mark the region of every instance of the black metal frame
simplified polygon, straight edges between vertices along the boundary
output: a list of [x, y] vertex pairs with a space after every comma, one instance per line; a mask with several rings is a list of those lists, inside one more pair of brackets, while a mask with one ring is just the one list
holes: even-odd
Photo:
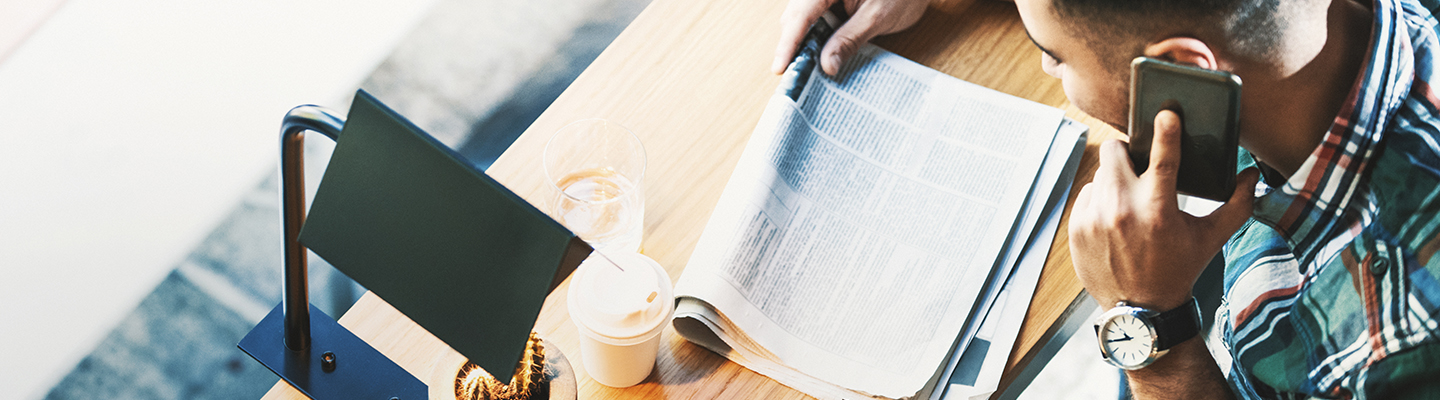
[[283, 119], [281, 133], [281, 192], [284, 258], [284, 292], [282, 304], [276, 306], [237, 346], [307, 396], [317, 400], [366, 398], [423, 399], [428, 397], [428, 388], [425, 384], [336, 322], [333, 318], [310, 305], [308, 300], [307, 249], [298, 239], [305, 220], [304, 149], [304, 132], [313, 131], [338, 141], [345, 122], [343, 117], [327, 109], [312, 105], [302, 105], [289, 111]]
[[305, 219], [304, 150], [305, 131], [315, 131], [337, 142], [345, 120], [330, 110], [312, 105], [301, 105], [290, 110], [283, 119], [281, 131], [281, 185], [282, 221], [284, 237], [284, 295], [282, 303], [284, 307], [284, 344], [291, 350], [298, 351], [307, 349], [310, 343], [307, 250], [299, 241], [299, 235]]

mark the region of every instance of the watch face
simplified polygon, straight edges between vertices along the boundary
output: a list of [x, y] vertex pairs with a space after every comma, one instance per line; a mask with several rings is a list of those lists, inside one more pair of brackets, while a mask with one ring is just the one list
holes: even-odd
[[1142, 367], [1150, 362], [1155, 342], [1149, 326], [1137, 316], [1128, 313], [1115, 316], [1106, 320], [1097, 333], [1099, 337], [1100, 344], [1109, 361], [1122, 368], [1132, 369]]

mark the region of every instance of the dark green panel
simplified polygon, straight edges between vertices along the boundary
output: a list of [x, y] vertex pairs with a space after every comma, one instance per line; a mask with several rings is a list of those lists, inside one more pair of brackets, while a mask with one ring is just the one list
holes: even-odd
[[301, 242], [354, 280], [362, 284], [476, 364], [498, 376], [509, 376], [521, 356], [525, 343], [548, 293], [591, 251], [582, 240], [362, 90], [357, 94], [301, 234]]

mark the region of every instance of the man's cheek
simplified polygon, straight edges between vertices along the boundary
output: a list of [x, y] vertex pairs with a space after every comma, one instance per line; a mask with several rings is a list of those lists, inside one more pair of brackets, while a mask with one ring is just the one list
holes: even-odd
[[1089, 113], [1088, 106], [1088, 102], [1084, 95], [1083, 91], [1078, 89], [1074, 79], [1062, 79], [1062, 87], [1066, 95], [1070, 102], [1083, 111]]
[[1110, 117], [1113, 113], [1109, 111], [1104, 102], [1100, 101], [1093, 96], [1091, 92], [1074, 89], [1071, 85], [1066, 85], [1066, 93], [1071, 103], [1083, 112], [1106, 123], [1115, 124]]
[[1126, 132], [1126, 126], [1128, 122], [1128, 96], [1126, 96], [1126, 88], [1103, 85], [1101, 86], [1089, 86], [1076, 96], [1071, 96], [1072, 102], [1083, 111], [1122, 132]]

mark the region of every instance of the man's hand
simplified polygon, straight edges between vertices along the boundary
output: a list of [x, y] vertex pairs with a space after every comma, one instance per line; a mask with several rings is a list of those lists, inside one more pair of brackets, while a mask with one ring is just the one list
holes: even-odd
[[[854, 55], [860, 46], [876, 36], [897, 32], [905, 29], [917, 22], [927, 6], [928, 0], [843, 0], [847, 12], [852, 16], [837, 29], [821, 51], [820, 62], [822, 70], [827, 74], [835, 75], [845, 60]], [[791, 0], [781, 19], [781, 34], [772, 65], [772, 73], [781, 74], [794, 57], [798, 47], [809, 28], [835, 0]]]
[[1143, 175], [1135, 176], [1124, 143], [1118, 140], [1106, 141], [1100, 148], [1100, 164], [1092, 183], [1086, 185], [1077, 196], [1069, 222], [1069, 235], [1071, 254], [1078, 278], [1103, 309], [1111, 308], [1120, 300], [1162, 312], [1178, 307], [1192, 296], [1192, 286], [1207, 264], [1225, 243], [1251, 216], [1254, 189], [1259, 173], [1249, 168], [1238, 177], [1235, 191], [1225, 204], [1206, 217], [1194, 217], [1179, 210], [1177, 202], [1176, 177], [1180, 161], [1181, 124], [1177, 115], [1169, 110], [1157, 114], [1149, 167]]

